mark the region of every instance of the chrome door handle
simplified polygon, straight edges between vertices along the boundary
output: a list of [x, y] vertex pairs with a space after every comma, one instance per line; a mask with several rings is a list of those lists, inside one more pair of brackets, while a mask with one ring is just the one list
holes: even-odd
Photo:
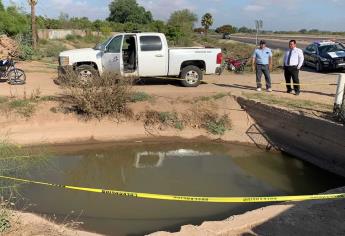
[[157, 55], [154, 56], [156, 57], [163, 57], [165, 56], [161, 54], [157, 54]]

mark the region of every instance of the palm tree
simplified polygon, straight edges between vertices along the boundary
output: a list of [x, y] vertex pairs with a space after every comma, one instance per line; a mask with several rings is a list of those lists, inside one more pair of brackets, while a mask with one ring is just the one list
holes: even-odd
[[201, 23], [205, 30], [205, 35], [207, 36], [208, 29], [213, 25], [213, 17], [210, 13], [206, 13], [202, 18]]

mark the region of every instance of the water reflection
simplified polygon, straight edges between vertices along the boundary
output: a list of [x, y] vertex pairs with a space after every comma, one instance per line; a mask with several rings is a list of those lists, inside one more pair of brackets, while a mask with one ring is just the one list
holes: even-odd
[[[56, 156], [50, 160], [50, 167], [43, 170], [31, 169], [31, 174], [36, 179], [56, 183], [87, 187], [165, 194], [204, 196], [263, 196], [275, 194], [301, 194], [313, 192], [317, 193], [344, 183], [343, 179], [338, 178], [295, 159], [283, 156], [278, 153], [269, 153], [252, 147], [235, 144], [209, 143], [185, 143], [174, 142], [167, 144], [117, 144], [91, 145], [66, 147], [56, 150]], [[192, 203], [184, 202], [169, 202], [157, 200], [137, 199], [49, 188], [31, 185], [26, 185], [21, 192], [31, 203], [37, 204], [28, 210], [57, 216], [62, 219], [69, 215], [71, 219], [80, 215], [79, 220], [85, 222], [83, 228], [91, 231], [95, 231], [109, 235], [142, 235], [147, 232], [152, 232], [163, 229], [176, 230], [183, 224], [192, 223], [197, 224], [205, 220], [221, 219], [233, 214], [237, 214], [257, 207], [257, 205]], [[323, 175], [323, 181], [314, 182], [317, 175]]]

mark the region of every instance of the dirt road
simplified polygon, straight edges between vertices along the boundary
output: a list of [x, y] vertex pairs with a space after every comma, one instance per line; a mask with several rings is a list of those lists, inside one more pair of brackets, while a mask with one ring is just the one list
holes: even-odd
[[[153, 109], [161, 111], [186, 110], [186, 101], [191, 103], [199, 97], [215, 95], [221, 93], [225, 93], [237, 96], [244, 96], [249, 95], [262, 96], [266, 99], [284, 100], [300, 102], [302, 104], [310, 101], [325, 104], [329, 107], [329, 113], [332, 109], [336, 87], [337, 75], [331, 74], [318, 74], [307, 70], [301, 72], [302, 91], [301, 96], [286, 93], [282, 72], [272, 74], [273, 84], [273, 93], [263, 92], [259, 93], [255, 91], [256, 87], [254, 73], [236, 74], [227, 72], [221, 76], [206, 76], [203, 84], [196, 88], [183, 88], [178, 81], [170, 80], [147, 79], [134, 86], [134, 90], [145, 92], [155, 97], [155, 102], [145, 102], [132, 105], [133, 110], [139, 112], [144, 109]], [[94, 140], [106, 141], [123, 139], [144, 138], [149, 136], [142, 124], [134, 121], [117, 124], [110, 120], [101, 120], [85, 121], [72, 114], [55, 113], [50, 110], [55, 105], [50, 102], [40, 104], [34, 116], [28, 119], [10, 116], [2, 116], [0, 121], [1, 133], [14, 142], [22, 144], [49, 143]], [[63, 92], [53, 81], [57, 76], [56, 70], [45, 64], [37, 62], [22, 63], [18, 66], [27, 71], [27, 84], [23, 86], [11, 86], [5, 83], [1, 83], [0, 96], [15, 97], [20, 98], [25, 97], [29, 98], [33, 94], [40, 94], [40, 96], [57, 96]], [[234, 129], [222, 138], [229, 141], [252, 142], [245, 134], [252, 122], [241, 108], [233, 99], [228, 98], [217, 101], [219, 113], [230, 114]], [[178, 136], [186, 138], [194, 138], [201, 135], [210, 136], [205, 132], [193, 129], [187, 129], [181, 132], [173, 130], [163, 132], [159, 135], [168, 136]]]
[[[181, 86], [179, 82], [174, 80], [152, 79], [147, 79], [143, 80], [138, 84], [134, 86], [134, 90], [142, 91], [159, 96], [166, 96], [170, 98], [204, 96], [209, 94], [213, 94], [221, 92], [230, 92], [235, 95], [246, 93], [256, 93], [255, 75], [252, 73], [238, 74], [227, 72], [220, 76], [206, 76], [203, 84], [196, 88], [185, 88]], [[286, 89], [284, 84], [284, 79], [283, 74], [278, 72], [272, 74], [273, 88], [272, 95], [293, 99], [317, 101], [333, 105], [338, 75], [331, 73], [316, 73], [311, 69], [305, 68], [301, 73], [302, 92], [300, 96], [296, 97], [290, 94], [285, 93]], [[44, 96], [61, 94], [62, 90], [53, 82], [57, 75], [56, 70], [48, 67], [48, 65], [38, 62], [32, 62], [30, 63], [22, 63], [18, 65], [27, 72], [27, 84], [23, 86], [11, 86], [5, 83], [0, 83], [0, 96], [11, 96], [22, 97], [24, 94], [29, 95], [37, 90]]]

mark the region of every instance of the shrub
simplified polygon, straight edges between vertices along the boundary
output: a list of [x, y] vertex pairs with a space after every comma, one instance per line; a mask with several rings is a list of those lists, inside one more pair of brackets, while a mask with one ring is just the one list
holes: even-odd
[[144, 125], [147, 130], [150, 129], [155, 128], [159, 130], [163, 130], [168, 127], [177, 129], [182, 130], [185, 126], [184, 121], [180, 118], [178, 113], [174, 112], [160, 112], [152, 110], [148, 110], [137, 115], [137, 120], [142, 120], [144, 121]]
[[34, 49], [33, 50], [32, 46], [26, 44], [22, 44], [21, 46], [20, 44], [20, 50], [19, 57], [20, 59], [25, 61], [28, 60], [32, 60], [33, 56], [37, 54], [36, 53]]
[[57, 41], [49, 41], [46, 45], [42, 45], [39, 49], [38, 51], [40, 56], [45, 57], [58, 57], [59, 53], [66, 50], [66, 48], [61, 42]]
[[7, 202], [1, 202], [1, 199], [0, 202], [0, 233], [3, 233], [10, 228], [11, 228], [10, 217], [9, 211], [7, 209]]
[[73, 34], [70, 34], [66, 36], [66, 40], [70, 41], [74, 41], [82, 39], [82, 36]]
[[183, 114], [183, 119], [189, 126], [197, 128], [201, 128], [206, 129], [210, 133], [216, 135], [223, 135], [226, 131], [231, 129], [231, 122], [228, 116], [226, 115], [220, 117], [218, 113], [215, 112], [216, 104], [211, 101], [204, 101], [200, 100], [196, 103], [195, 103], [187, 113]]
[[106, 73], [83, 82], [74, 71], [68, 71], [59, 81], [64, 91], [64, 97], [63, 102], [67, 109], [71, 110], [80, 114], [84, 115], [88, 118], [97, 118], [99, 119], [105, 116], [109, 116], [117, 118], [126, 117], [131, 117], [132, 113], [128, 107], [128, 103], [131, 99], [132, 90], [131, 79], [123, 78], [116, 74]]
[[130, 101], [136, 103], [134, 102], [139, 102], [151, 100], [152, 98], [153, 97], [148, 94], [144, 92], [135, 92], [133, 93], [132, 94], [130, 100]]
[[217, 135], [224, 135], [226, 131], [230, 129], [231, 125], [231, 123], [228, 116], [226, 115], [225, 115], [221, 117], [220, 118], [212, 116], [206, 116], [205, 118], [205, 122], [203, 125], [206, 130], [212, 134]]

